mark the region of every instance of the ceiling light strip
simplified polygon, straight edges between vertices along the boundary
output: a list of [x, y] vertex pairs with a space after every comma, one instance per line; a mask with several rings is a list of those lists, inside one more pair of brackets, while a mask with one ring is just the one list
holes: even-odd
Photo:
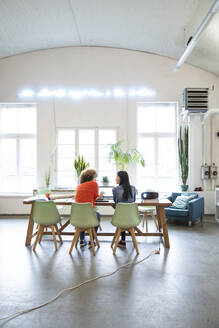
[[87, 97], [96, 98], [104, 97], [108, 98], [113, 96], [114, 97], [123, 97], [127, 96], [136, 97], [151, 97], [155, 96], [156, 92], [154, 90], [144, 87], [143, 88], [135, 89], [134, 88], [130, 89], [118, 88], [112, 89], [108, 89], [104, 91], [99, 90], [95, 89], [60, 89], [50, 90], [45, 88], [40, 90], [38, 93], [29, 88], [21, 91], [18, 95], [21, 98], [34, 98], [32, 97], [46, 98], [51, 97], [62, 98], [66, 97], [74, 99], [79, 99]]

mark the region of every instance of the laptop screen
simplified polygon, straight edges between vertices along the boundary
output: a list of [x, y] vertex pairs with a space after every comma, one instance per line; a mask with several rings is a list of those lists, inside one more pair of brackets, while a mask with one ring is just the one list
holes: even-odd
[[113, 199], [112, 190], [111, 186], [110, 188], [102, 187], [100, 185], [99, 189], [99, 193], [102, 192], [104, 192], [104, 198], [111, 199]]

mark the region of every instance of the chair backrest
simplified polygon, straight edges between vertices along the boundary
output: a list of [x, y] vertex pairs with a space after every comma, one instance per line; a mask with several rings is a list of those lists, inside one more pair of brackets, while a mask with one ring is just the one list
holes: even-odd
[[73, 203], [71, 209], [70, 221], [73, 226], [80, 228], [90, 228], [98, 226], [99, 224], [96, 213], [91, 203]]
[[141, 212], [152, 212], [156, 210], [156, 207], [154, 206], [138, 206], [138, 211]]
[[139, 214], [138, 211], [138, 207], [136, 203], [118, 203], [115, 210], [112, 220], [112, 224], [117, 227], [124, 228], [129, 228], [137, 226], [140, 222]]
[[36, 201], [34, 202], [33, 213], [33, 219], [36, 223], [44, 225], [50, 225], [58, 223], [60, 220], [60, 216], [55, 203], [52, 201]]

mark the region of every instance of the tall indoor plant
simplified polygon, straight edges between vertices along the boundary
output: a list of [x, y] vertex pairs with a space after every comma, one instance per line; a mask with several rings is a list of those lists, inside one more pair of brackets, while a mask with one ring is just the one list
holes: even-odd
[[44, 179], [46, 188], [49, 189], [51, 184], [51, 169], [50, 168], [45, 172]]
[[108, 154], [109, 161], [115, 163], [118, 169], [121, 170], [125, 170], [127, 167], [131, 162], [136, 162], [134, 163], [139, 164], [143, 167], [145, 167], [145, 161], [142, 155], [137, 149], [133, 148], [126, 151], [123, 148], [123, 141], [119, 141], [115, 144], [111, 145], [109, 156]]
[[183, 191], [187, 191], [188, 189], [187, 181], [188, 177], [189, 168], [188, 163], [188, 157], [189, 137], [189, 133], [188, 126], [184, 126], [184, 129], [181, 125], [180, 129], [178, 141], [178, 149], [179, 159], [181, 171], [181, 179], [183, 184], [181, 186], [181, 190]]
[[84, 157], [82, 156], [84, 155], [80, 155], [76, 156], [74, 163], [74, 167], [76, 171], [78, 180], [78, 184], [79, 182], [79, 178], [82, 171], [89, 167], [90, 163], [85, 161]]

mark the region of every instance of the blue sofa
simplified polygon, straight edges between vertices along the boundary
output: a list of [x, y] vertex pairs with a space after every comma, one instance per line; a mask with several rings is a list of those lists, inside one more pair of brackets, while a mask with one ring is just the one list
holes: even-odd
[[201, 222], [204, 214], [204, 197], [198, 197], [198, 194], [194, 193], [179, 193], [173, 192], [171, 196], [167, 198], [173, 203], [174, 202], [177, 196], [184, 195], [189, 195], [187, 196], [193, 195], [196, 197], [190, 201], [189, 200], [188, 207], [185, 209], [181, 209], [169, 207], [165, 208], [165, 212], [167, 220], [168, 219], [172, 219], [183, 220], [183, 221], [188, 223], [189, 226], [191, 226], [193, 222], [200, 218]]

